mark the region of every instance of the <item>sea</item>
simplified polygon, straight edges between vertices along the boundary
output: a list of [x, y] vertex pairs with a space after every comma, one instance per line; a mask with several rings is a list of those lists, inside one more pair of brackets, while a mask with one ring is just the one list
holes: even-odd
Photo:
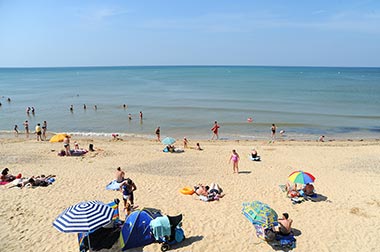
[[[227, 66], [129, 66], [125, 67], [73, 67], [51, 68], [0, 68], [0, 134], [5, 135], [13, 135], [14, 125], [18, 125], [20, 131], [24, 132], [23, 123], [27, 119], [32, 130], [36, 124], [47, 120], [48, 132], [65, 132], [70, 134], [94, 137], [99, 136], [110, 137], [114, 132], [125, 138], [129, 136], [154, 139], [156, 127], [160, 126], [162, 136], [193, 139], [210, 139], [212, 134], [210, 130], [216, 120], [220, 126], [219, 139], [232, 140], [270, 139], [270, 129], [272, 124], [277, 125], [277, 133], [282, 129], [285, 133], [277, 138], [301, 140], [316, 140], [321, 135], [325, 135], [326, 139], [380, 139], [380, 68], [312, 67]], [[35, 113], [26, 112], [27, 107], [34, 107]], [[140, 110], [143, 114], [143, 120], [139, 118]], [[132, 119], [127, 118], [130, 113]]]

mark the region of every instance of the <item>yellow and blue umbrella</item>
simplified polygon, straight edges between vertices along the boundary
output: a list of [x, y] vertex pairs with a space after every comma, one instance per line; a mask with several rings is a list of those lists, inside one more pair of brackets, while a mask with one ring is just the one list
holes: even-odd
[[295, 171], [289, 175], [288, 180], [294, 183], [299, 184], [306, 184], [311, 183], [315, 181], [315, 177], [311, 174], [307, 172], [301, 171]]
[[252, 201], [254, 202], [249, 202], [243, 203], [243, 207], [242, 212], [245, 216], [253, 225], [257, 225], [261, 226], [266, 229], [271, 227], [277, 225], [278, 216], [276, 212], [266, 204], [263, 203], [259, 201]]

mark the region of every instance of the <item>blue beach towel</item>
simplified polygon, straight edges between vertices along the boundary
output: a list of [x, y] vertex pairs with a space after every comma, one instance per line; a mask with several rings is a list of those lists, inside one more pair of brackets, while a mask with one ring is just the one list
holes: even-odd
[[121, 183], [119, 183], [115, 180], [112, 181], [106, 186], [106, 190], [119, 190]]

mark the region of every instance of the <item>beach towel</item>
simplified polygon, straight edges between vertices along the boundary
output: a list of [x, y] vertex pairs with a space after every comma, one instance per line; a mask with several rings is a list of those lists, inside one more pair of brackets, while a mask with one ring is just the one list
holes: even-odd
[[282, 191], [283, 192], [287, 192], [286, 187], [286, 185], [282, 184], [280, 184], [279, 187]]
[[171, 228], [169, 220], [170, 219], [166, 216], [161, 216], [163, 217], [158, 217], [154, 219], [150, 222], [150, 226], [153, 234], [156, 240], [158, 240], [162, 237], [169, 236], [171, 235]]
[[249, 157], [251, 161], [261, 161], [260, 156], [256, 156], [254, 159], [251, 155]]
[[106, 187], [106, 190], [119, 190], [120, 188], [121, 183], [119, 183], [115, 180], [111, 181]]

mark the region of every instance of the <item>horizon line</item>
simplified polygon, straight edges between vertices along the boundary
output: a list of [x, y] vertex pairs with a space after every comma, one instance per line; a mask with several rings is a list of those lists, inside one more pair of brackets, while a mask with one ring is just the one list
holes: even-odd
[[66, 66], [0, 66], [0, 69], [26, 69], [57, 68], [108, 68], [117, 67], [121, 68], [126, 67], [296, 67], [319, 68], [380, 68], [380, 66], [333, 66], [315, 65], [317, 66], [309, 65], [247, 65], [244, 64], [240, 65], [234, 64], [230, 65], [226, 64], [219, 64], [221, 65], [215, 64], [216, 65], [210, 64], [184, 64], [174, 65], [168, 64], [170, 65], [88, 65]]

